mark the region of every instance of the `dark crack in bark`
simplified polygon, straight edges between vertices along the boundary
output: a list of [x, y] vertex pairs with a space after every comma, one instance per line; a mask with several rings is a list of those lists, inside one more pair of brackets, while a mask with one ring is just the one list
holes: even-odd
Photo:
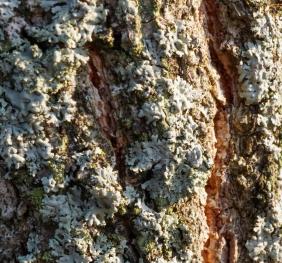
[[[98, 51], [93, 48], [89, 49], [90, 58], [88, 63], [89, 73], [89, 78], [91, 82], [91, 91], [93, 100], [93, 104], [95, 108], [96, 118], [102, 133], [110, 143], [113, 149], [115, 157], [115, 168], [118, 172], [119, 177], [119, 181], [123, 188], [125, 188], [127, 184], [126, 179], [125, 155], [124, 150], [127, 143], [127, 139], [118, 128], [115, 112], [116, 106], [112, 97], [104, 66]], [[123, 229], [122, 234], [125, 234], [129, 241], [128, 248], [126, 255], [131, 263], [138, 262], [140, 256], [138, 251], [134, 245], [135, 235], [131, 225], [130, 219], [125, 215], [117, 215], [117, 219], [119, 222], [115, 223], [122, 225], [118, 228]]]

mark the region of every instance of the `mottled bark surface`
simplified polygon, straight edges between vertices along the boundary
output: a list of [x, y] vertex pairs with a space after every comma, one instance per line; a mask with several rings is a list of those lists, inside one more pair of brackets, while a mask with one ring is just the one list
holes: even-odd
[[44, 0], [8, 0], [0, 2], [0, 243], [0, 262], [75, 262], [137, 263], [148, 262], [163, 263], [167, 262], [216, 263], [282, 262], [281, 137], [282, 107], [282, 4], [277, 0]]

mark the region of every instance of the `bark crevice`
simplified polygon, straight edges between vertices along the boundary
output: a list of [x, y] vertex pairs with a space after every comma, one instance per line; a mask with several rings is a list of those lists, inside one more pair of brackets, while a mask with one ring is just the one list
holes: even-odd
[[114, 151], [116, 159], [116, 164], [115, 168], [119, 174], [120, 182], [124, 188], [125, 185], [124, 179], [126, 173], [125, 169], [124, 152], [124, 147], [126, 143], [126, 139], [125, 138], [118, 129], [116, 120], [114, 115], [115, 107], [113, 103], [113, 99], [107, 82], [102, 61], [99, 55], [95, 50], [90, 50], [89, 71], [89, 78], [93, 85], [92, 87], [95, 99], [94, 106], [96, 109], [96, 117], [100, 128], [103, 134], [109, 141]]
[[236, 70], [230, 54], [226, 51], [222, 50], [221, 45], [224, 35], [224, 29], [220, 22], [218, 15], [219, 9], [216, 2], [212, 0], [206, 0], [203, 4], [202, 9], [203, 15], [205, 19], [204, 24], [206, 34], [208, 41], [209, 54], [212, 66], [214, 67], [219, 77], [218, 85], [224, 97], [224, 101], [218, 99], [214, 96], [216, 107], [216, 113], [214, 119], [214, 132], [216, 141], [215, 146], [216, 153], [214, 160], [214, 165], [209, 179], [205, 188], [207, 193], [207, 200], [205, 208], [205, 212], [209, 229], [209, 235], [202, 254], [205, 263], [210, 263], [219, 262], [223, 263], [236, 262], [237, 258], [237, 241], [235, 235], [228, 226], [230, 222], [230, 216], [225, 208], [229, 206], [228, 202], [225, 198], [224, 194], [225, 188], [228, 183], [227, 169], [232, 153], [231, 145], [232, 135], [230, 129], [230, 123], [232, 106], [236, 104], [236, 94], [235, 90], [236, 82]]
[[[95, 49], [90, 49], [89, 52], [90, 57], [88, 65], [89, 74], [89, 78], [92, 84], [92, 91], [93, 95], [96, 118], [102, 133], [108, 141], [109, 141], [114, 152], [115, 160], [115, 169], [117, 170], [120, 183], [124, 190], [127, 184], [126, 179], [125, 155], [124, 150], [127, 143], [127, 139], [118, 128], [117, 122], [115, 114], [116, 109], [107, 78], [106, 79], [107, 74], [100, 56]], [[134, 246], [135, 235], [131, 225], [130, 219], [125, 215], [116, 215], [119, 222], [117, 225], [121, 225], [122, 234], [125, 234], [128, 239], [128, 250], [126, 254], [129, 260], [134, 263], [139, 261], [140, 256], [139, 252]]]

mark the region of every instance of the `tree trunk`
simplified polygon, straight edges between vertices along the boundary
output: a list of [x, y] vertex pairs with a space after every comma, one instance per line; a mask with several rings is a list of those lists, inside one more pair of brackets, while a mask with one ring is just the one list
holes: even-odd
[[282, 4], [279, 0], [50, 0], [1, 0], [0, 5], [0, 121], [0, 172], [0, 262], [44, 262], [77, 263], [88, 262], [125, 263], [166, 262], [217, 263], [282, 262], [281, 138], [282, 106]]

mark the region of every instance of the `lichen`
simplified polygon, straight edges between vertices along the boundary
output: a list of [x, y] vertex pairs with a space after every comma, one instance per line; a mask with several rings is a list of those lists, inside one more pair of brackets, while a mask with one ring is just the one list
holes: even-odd
[[[221, 154], [228, 156], [231, 160], [223, 179], [234, 180], [236, 192], [248, 197], [248, 203], [254, 197], [260, 208], [272, 204], [279, 196], [278, 162], [281, 158], [281, 145], [277, 135], [281, 128], [281, 79], [277, 74], [281, 69], [281, 33], [274, 23], [281, 23], [269, 11], [267, 3], [256, 1], [218, 1], [223, 10], [236, 6], [231, 14], [245, 17], [226, 23], [232, 32], [217, 50], [212, 51], [211, 43], [215, 38], [212, 28], [208, 34], [205, 27], [217, 27], [203, 21], [204, 14], [202, 1], [151, 1], [129, 0], [106, 1], [94, 0], [26, 1], [8, 0], [0, 3], [0, 156], [1, 168], [0, 193], [1, 223], [0, 262], [41, 262], [201, 262], [203, 247], [209, 233], [204, 208], [207, 202], [206, 186], [208, 179], [220, 163]], [[261, 214], [255, 223], [254, 236], [245, 243], [250, 256], [257, 262], [269, 260], [280, 261], [281, 240], [275, 205], [270, 207], [268, 214]], [[228, 73], [228, 65], [219, 65], [212, 52], [221, 54], [228, 45], [232, 46], [235, 72]], [[224, 111], [226, 119], [224, 125], [235, 130], [224, 137], [227, 127], [220, 132], [218, 116]], [[221, 70], [231, 77], [236, 90], [227, 91], [221, 87], [227, 82]], [[242, 29], [241, 20], [248, 21], [250, 35], [239, 36]], [[240, 201], [235, 200], [231, 207], [245, 208]], [[253, 219], [258, 212], [248, 206]], [[224, 152], [218, 149], [225, 138]], [[275, 191], [275, 197], [269, 197], [268, 191]], [[13, 221], [14, 230], [8, 224], [9, 220]], [[268, 163], [268, 169], [264, 169], [264, 161]], [[256, 135], [247, 138], [248, 132]], [[228, 91], [235, 97], [228, 98]], [[218, 17], [226, 14], [218, 11]]]
[[248, 250], [250, 256], [254, 262], [280, 262], [282, 259], [282, 237], [281, 228], [282, 224], [280, 215], [281, 203], [274, 210], [270, 211], [269, 215], [265, 217], [259, 217], [257, 218], [255, 226], [253, 230], [253, 236], [246, 242], [246, 246]]

